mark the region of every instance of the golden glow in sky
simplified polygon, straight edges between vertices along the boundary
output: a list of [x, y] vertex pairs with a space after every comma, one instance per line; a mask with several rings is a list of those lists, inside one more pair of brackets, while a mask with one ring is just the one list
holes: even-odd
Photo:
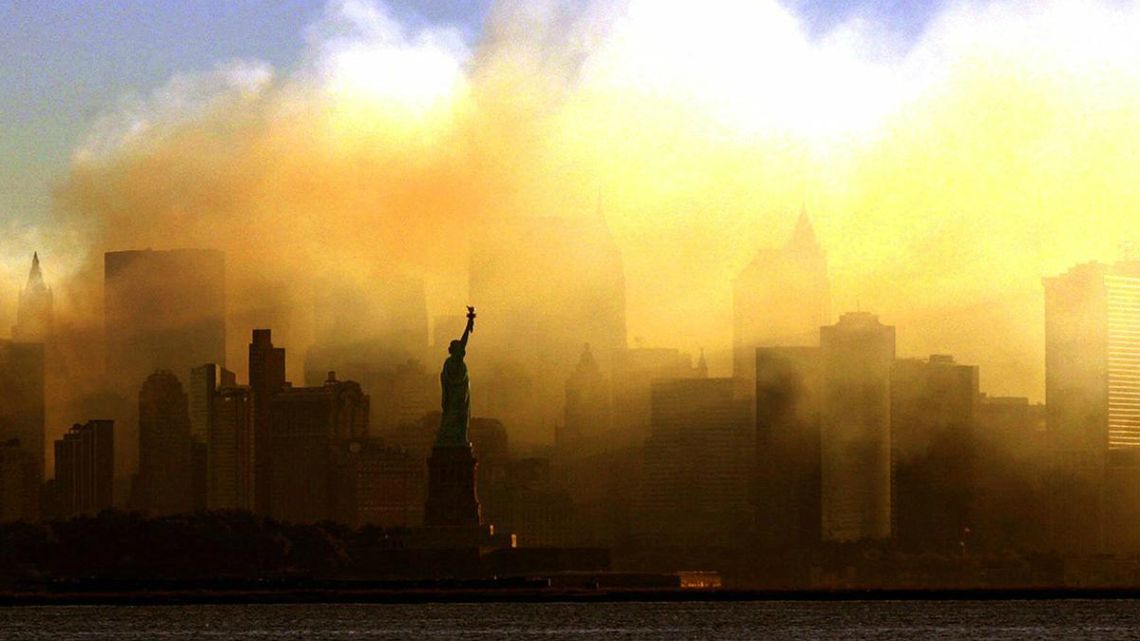
[[[919, 40], [904, 47], [874, 25], [854, 19], [824, 34], [811, 34], [794, 11], [772, 0], [594, 2], [572, 13], [556, 2], [501, 2], [490, 14], [483, 39], [469, 47], [448, 28], [408, 29], [368, 0], [334, 1], [307, 34], [305, 64], [284, 75], [249, 60], [171, 79], [169, 84], [103, 117], [76, 153], [71, 177], [58, 191], [59, 219], [42, 236], [49, 274], [78, 282], [105, 248], [214, 245], [229, 251], [237, 319], [258, 322], [306, 302], [315, 272], [333, 274], [375, 288], [387, 269], [423, 276], [433, 314], [466, 304], [465, 238], [473, 226], [500, 215], [592, 215], [601, 190], [605, 214], [625, 257], [629, 335], [652, 345], [707, 349], [715, 375], [727, 373], [731, 326], [731, 280], [761, 246], [783, 244], [803, 203], [829, 256], [835, 313], [861, 307], [898, 326], [900, 355], [946, 352], [981, 366], [983, 391], [1041, 397], [1042, 365], [1041, 278], [1088, 260], [1114, 260], [1121, 240], [1140, 240], [1140, 8], [1105, 2], [1002, 2], [954, 4], [932, 20]], [[77, 285], [58, 299], [78, 313], [95, 307]], [[301, 319], [281, 329], [286, 344], [306, 345], [306, 324]], [[27, 267], [23, 258], [5, 267], [9, 282], [18, 283]]]

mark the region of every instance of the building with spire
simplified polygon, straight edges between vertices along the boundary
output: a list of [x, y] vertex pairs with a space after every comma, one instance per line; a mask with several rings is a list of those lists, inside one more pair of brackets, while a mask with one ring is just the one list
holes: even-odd
[[826, 255], [817, 240], [806, 209], [802, 209], [791, 239], [783, 248], [762, 248], [734, 281], [734, 376], [737, 394], [743, 398], [751, 398], [755, 391], [756, 348], [763, 347], [808, 346], [817, 345], [819, 328], [831, 322], [830, 297]]
[[44, 281], [37, 252], [33, 254], [33, 259], [26, 285], [20, 292], [16, 323], [12, 329], [12, 339], [19, 342], [45, 343], [53, 333], [53, 293]]

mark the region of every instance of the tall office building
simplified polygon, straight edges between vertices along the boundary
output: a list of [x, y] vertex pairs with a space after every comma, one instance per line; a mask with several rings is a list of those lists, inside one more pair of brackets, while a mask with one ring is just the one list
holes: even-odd
[[93, 515], [112, 506], [114, 465], [114, 422], [109, 420], [91, 420], [84, 424], [76, 424], [60, 439], [54, 442], [55, 464], [55, 477], [50, 484], [53, 517], [68, 518], [81, 515]]
[[[112, 390], [129, 397], [151, 373], [159, 369], [169, 370], [185, 381], [191, 368], [207, 363], [225, 364], [226, 297], [225, 292], [225, 253], [216, 250], [192, 249], [157, 251], [149, 250], [107, 252], [104, 256], [104, 279], [106, 376]], [[130, 472], [136, 467], [138, 436], [133, 429], [135, 421], [127, 420], [125, 429], [117, 430], [119, 461], [122, 472]]]
[[762, 249], [734, 281], [734, 377], [737, 381], [737, 394], [749, 399], [755, 391], [755, 348], [760, 347], [789, 346], [806, 346], [816, 344], [819, 327], [831, 323], [830, 298], [826, 255], [817, 240], [805, 210], [800, 216], [790, 241], [781, 249]]
[[385, 528], [422, 526], [424, 518], [425, 474], [423, 459], [405, 449], [386, 446], [381, 438], [354, 438], [334, 445], [334, 468], [335, 485], [331, 493], [335, 503], [332, 517], [338, 522], [354, 527], [369, 525]]
[[588, 343], [583, 349], [579, 362], [565, 384], [565, 398], [563, 422], [556, 434], [556, 445], [560, 458], [576, 458], [611, 447], [614, 443], [610, 440], [612, 425], [610, 389], [609, 382], [600, 369]]
[[37, 476], [38, 469], [32, 453], [23, 447], [18, 439], [12, 439], [0, 443], [0, 523], [16, 521], [33, 522], [39, 518], [38, 496], [41, 481]]
[[255, 467], [254, 408], [252, 390], [248, 386], [226, 385], [216, 390], [212, 407], [212, 417], [207, 438], [207, 508], [212, 509], [239, 509], [250, 510], [254, 508]]
[[780, 553], [812, 545], [820, 540], [820, 404], [821, 398], [820, 349], [816, 347], [772, 347], [756, 349], [756, 381], [755, 404], [756, 426], [756, 526], [757, 541], [761, 548], [771, 553]]
[[895, 328], [880, 323], [877, 316], [867, 313], [849, 313], [843, 315], [837, 324], [821, 328], [822, 389], [821, 412], [821, 536], [827, 541], [852, 541], [889, 538], [891, 534], [891, 428], [890, 374], [895, 357]]
[[271, 454], [269, 445], [272, 428], [271, 404], [274, 395], [286, 386], [285, 371], [285, 349], [273, 346], [271, 329], [254, 329], [248, 351], [250, 388], [252, 393], [254, 427], [253, 431], [254, 471], [254, 511], [265, 516], [270, 513], [271, 485]]
[[191, 450], [192, 510], [201, 510], [207, 508], [209, 489], [209, 444], [210, 434], [215, 432], [216, 409], [215, 404], [221, 387], [236, 387], [236, 377], [232, 372], [216, 364], [209, 363], [191, 369], [188, 378], [187, 390], [190, 426]]
[[1118, 541], [1120, 536], [1108, 531], [1127, 524], [1117, 516], [1122, 510], [1131, 513], [1140, 501], [1140, 492], [1107, 491], [1117, 485], [1133, 485], [1114, 478], [1139, 479], [1135, 470], [1140, 467], [1140, 260], [1109, 265], [1094, 263], [1079, 265], [1062, 275], [1045, 279], [1046, 391], [1047, 428], [1053, 456], [1054, 476], [1052, 499], [1054, 511], [1050, 529], [1056, 547], [1079, 552], [1101, 551], [1106, 547], [1106, 537]]
[[23, 342], [46, 343], [52, 335], [54, 322], [53, 309], [53, 295], [51, 289], [45, 283], [42, 275], [38, 253], [34, 253], [26, 285], [20, 292], [16, 323], [12, 329], [12, 338], [16, 341]]
[[894, 537], [903, 548], [914, 550], [925, 549], [948, 553], [957, 551], [968, 530], [975, 527], [973, 507], [976, 495], [975, 450], [975, 418], [980, 397], [978, 367], [958, 364], [948, 355], [932, 355], [928, 360], [902, 359], [895, 361], [891, 375], [892, 504]]
[[168, 370], [158, 370], [147, 378], [139, 393], [139, 469], [136, 493], [142, 508], [156, 514], [170, 514], [190, 511], [193, 507], [192, 447], [187, 396], [178, 377]]
[[751, 524], [750, 498], [753, 464], [753, 438], [747, 403], [734, 398], [733, 379], [655, 380], [651, 392], [651, 433], [645, 444], [642, 483], [634, 507], [634, 535], [647, 545], [673, 547], [731, 547], [745, 539]]
[[702, 356], [694, 368], [691, 355], [672, 348], [632, 348], [618, 350], [612, 354], [611, 399], [612, 432], [608, 440], [611, 447], [640, 446], [650, 434], [651, 412], [651, 386], [654, 380], [707, 378], [707, 366]]
[[40, 343], [22, 343], [0, 339], [0, 442], [17, 439], [23, 449], [30, 453], [34, 461], [37, 485], [43, 481], [45, 460], [45, 366], [44, 345]]
[[369, 437], [369, 398], [356, 382], [337, 380], [334, 372], [328, 372], [328, 378], [322, 386], [300, 388], [286, 387], [277, 392], [270, 401], [271, 429], [268, 444], [270, 484], [271, 491], [269, 514], [275, 519], [293, 522], [314, 522], [334, 518], [336, 509], [334, 452], [336, 447], [347, 440]]
[[562, 383], [578, 361], [583, 343], [589, 343], [604, 373], [609, 370], [611, 354], [626, 346], [625, 279], [621, 253], [602, 217], [579, 219], [531, 217], [502, 220], [486, 225], [472, 241], [470, 272], [470, 301], [488, 323], [478, 325], [470, 348], [474, 399], [480, 403], [480, 412], [498, 417], [509, 426], [529, 426], [513, 437], [531, 443], [550, 443], [554, 436], [554, 426], [560, 422], [564, 391]]

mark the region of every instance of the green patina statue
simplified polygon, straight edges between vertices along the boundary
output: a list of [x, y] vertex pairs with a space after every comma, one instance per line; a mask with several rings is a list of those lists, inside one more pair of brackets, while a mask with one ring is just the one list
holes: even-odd
[[442, 391], [442, 416], [436, 440], [435, 447], [468, 447], [468, 428], [470, 413], [470, 386], [467, 367], [464, 361], [466, 347], [469, 336], [474, 330], [475, 308], [468, 305], [467, 323], [461, 339], [451, 341], [449, 348], [449, 357], [445, 360], [440, 376]]

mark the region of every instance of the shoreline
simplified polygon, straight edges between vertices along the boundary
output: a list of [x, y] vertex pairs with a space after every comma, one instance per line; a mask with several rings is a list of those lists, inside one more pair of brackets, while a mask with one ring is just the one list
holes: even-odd
[[0, 592], [0, 607], [107, 605], [118, 606], [286, 604], [412, 604], [445, 603], [534, 603], [709, 602], [824, 601], [1012, 601], [1079, 600], [1083, 599], [1114, 600], [1140, 599], [1140, 588], [898, 589], [772, 590], [700, 589], [515, 589], [511, 588], [443, 589], [332, 589], [311, 588], [305, 589], [249, 590], [145, 590], [123, 591], [16, 591]]

